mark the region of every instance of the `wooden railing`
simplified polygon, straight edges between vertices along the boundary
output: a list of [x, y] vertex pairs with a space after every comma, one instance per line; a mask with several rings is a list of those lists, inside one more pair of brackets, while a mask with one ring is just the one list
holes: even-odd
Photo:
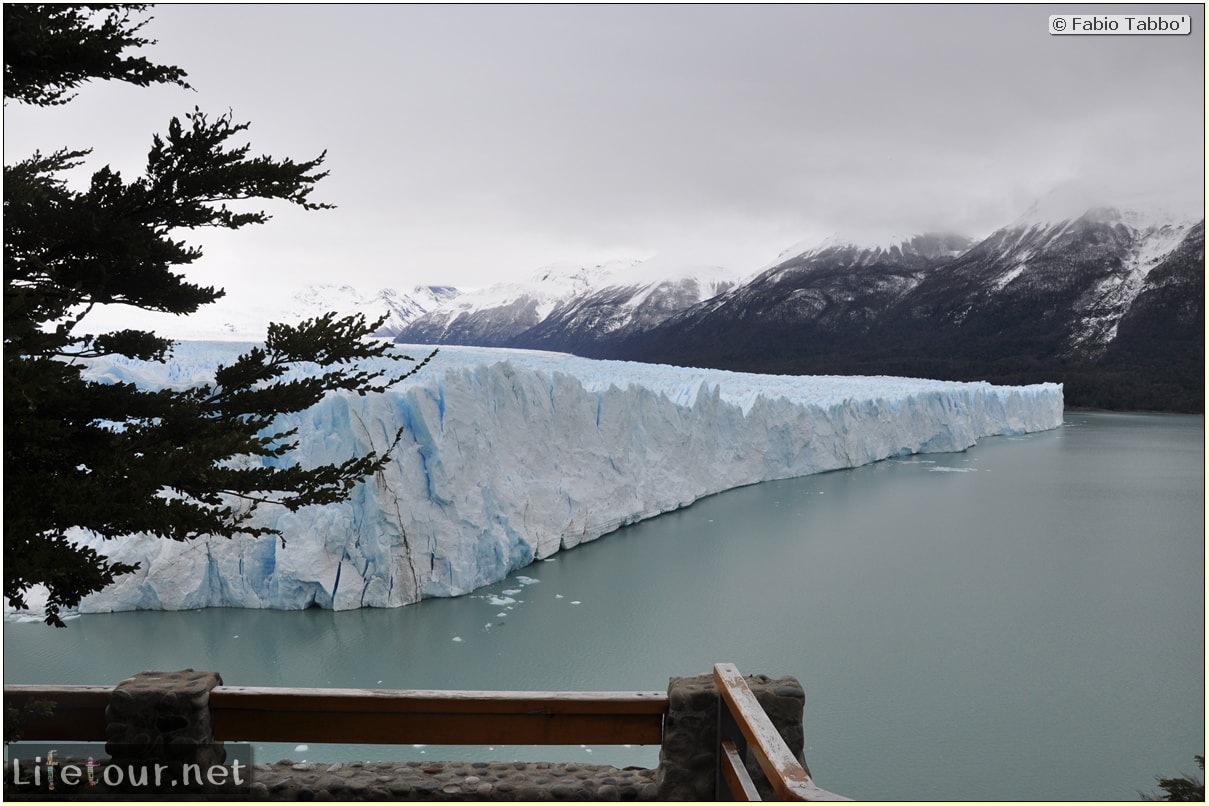
[[[654, 691], [616, 692], [513, 692], [279, 688], [219, 686], [210, 691], [210, 711], [215, 741], [317, 742], [375, 744], [661, 744], [667, 693]], [[101, 686], [57, 686], [5, 685], [5, 704], [16, 707], [39, 698], [55, 702], [54, 713], [22, 725], [22, 739], [102, 741], [106, 738], [105, 711], [112, 689]]]
[[268, 741], [304, 741], [379, 744], [429, 743], [434, 744], [660, 744], [668, 696], [663, 692], [539, 692], [433, 691], [376, 691], [341, 689], [288, 689], [220, 687], [211, 692], [212, 717], [216, 738]]
[[106, 686], [84, 685], [48, 686], [34, 685], [4, 685], [4, 702], [6, 713], [11, 709], [20, 710], [29, 703], [37, 701], [50, 701], [54, 708], [49, 714], [21, 719], [19, 731], [23, 740], [79, 741], [104, 741], [106, 737], [106, 707], [113, 689]]
[[738, 801], [757, 801], [763, 800], [743, 761], [747, 750], [755, 758], [768, 780], [778, 800], [848, 800], [816, 786], [786, 744], [746, 683], [735, 665], [727, 663], [714, 665], [714, 680], [721, 696], [718, 734], [719, 746], [716, 796], [720, 799], [727, 795]]
[[[210, 711], [214, 740], [378, 744], [546, 745], [573, 744], [661, 744], [669, 700], [666, 693], [655, 691], [607, 692], [516, 692], [275, 688], [218, 686], [210, 691]], [[734, 664], [715, 665], [714, 679], [720, 693], [717, 797], [759, 801], [760, 795], [742, 760], [748, 751], [758, 763], [779, 800], [847, 800], [817, 787], [782, 739]], [[18, 708], [33, 700], [50, 700], [56, 703], [52, 714], [22, 721], [22, 739], [36, 741], [106, 741], [106, 710], [112, 689], [104, 686], [5, 685], [5, 706]]]

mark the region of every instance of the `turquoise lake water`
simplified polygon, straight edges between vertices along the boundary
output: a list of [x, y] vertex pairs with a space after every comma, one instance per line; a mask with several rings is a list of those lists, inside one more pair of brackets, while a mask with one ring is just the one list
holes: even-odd
[[[907, 457], [860, 468], [733, 490], [532, 565], [507, 581], [455, 600], [432, 600], [397, 610], [271, 612], [219, 609], [181, 613], [140, 612], [78, 617], [58, 631], [33, 623], [5, 623], [4, 682], [112, 683], [143, 669], [213, 669], [232, 685], [549, 690], [664, 689], [669, 677], [708, 672], [716, 661], [734, 662], [746, 673], [796, 676], [806, 688], [806, 757], [820, 786], [858, 799], [1131, 800], [1154, 788], [1154, 776], [1195, 770], [1192, 755], [1204, 753], [1205, 603], [1204, 418], [1199, 416], [1067, 412], [1064, 428], [1031, 436], [990, 438], [964, 453]], [[656, 748], [544, 748], [355, 747], [259, 745], [259, 758], [523, 758], [654, 765]]]

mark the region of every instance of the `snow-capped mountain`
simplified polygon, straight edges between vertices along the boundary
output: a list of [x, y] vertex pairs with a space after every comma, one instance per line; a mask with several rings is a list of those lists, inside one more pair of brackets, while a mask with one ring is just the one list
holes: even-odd
[[261, 339], [268, 321], [294, 321], [328, 311], [389, 317], [381, 332], [403, 343], [544, 349], [591, 357], [793, 374], [883, 374], [1010, 383], [1064, 381], [1069, 404], [1112, 408], [1204, 409], [1204, 212], [1178, 213], [1155, 206], [1078, 206], [1078, 197], [1051, 195], [1014, 221], [977, 242], [951, 232], [876, 237], [839, 235], [789, 247], [772, 264], [747, 275], [674, 255], [587, 265], [559, 264], [544, 267], [525, 280], [464, 292], [441, 286], [418, 287], [406, 293], [385, 290], [366, 296], [345, 285], [314, 286], [274, 307], [234, 307], [226, 300], [176, 322], [151, 324], [151, 329], [179, 339]]
[[919, 285], [926, 273], [952, 260], [971, 246], [970, 239], [954, 234], [926, 233], [897, 241], [884, 239], [865, 243], [836, 235], [812, 244], [799, 244], [783, 252], [779, 261], [746, 282], [674, 316], [646, 334], [627, 335], [618, 357], [692, 363], [702, 357], [713, 357], [721, 367], [740, 368], [754, 351], [768, 359], [809, 342], [812, 350], [825, 350], [839, 335], [865, 332], [883, 313]]
[[421, 315], [397, 333], [398, 342], [556, 349], [590, 355], [599, 352], [598, 343], [647, 330], [674, 314], [732, 287], [737, 276], [726, 268], [683, 262], [671, 256], [657, 256], [647, 260], [622, 260], [587, 266], [562, 264], [543, 267], [524, 282], [501, 284], [463, 294]]
[[544, 267], [525, 280], [519, 282], [503, 283], [468, 291], [433, 308], [409, 323], [396, 334], [400, 342], [489, 346], [507, 346], [541, 321], [561, 303], [589, 292], [598, 278], [631, 269], [636, 260], [585, 266], [558, 264]]
[[944, 233], [928, 233], [897, 241], [862, 243], [834, 236], [768, 269], [746, 284], [717, 301], [714, 310], [733, 307], [744, 320], [769, 318], [785, 322], [805, 321], [835, 329], [861, 327], [918, 286], [927, 272], [964, 253], [973, 243], [963, 236]]
[[293, 296], [291, 305], [282, 312], [282, 321], [301, 320], [335, 310], [343, 315], [362, 313], [370, 322], [385, 316], [386, 320], [378, 332], [379, 336], [392, 336], [413, 320], [440, 305], [460, 295], [459, 289], [447, 286], [417, 286], [405, 293], [389, 288], [382, 289], [369, 295], [363, 295], [350, 285], [321, 284], [309, 286]]
[[446, 286], [417, 286], [406, 293], [387, 288], [367, 295], [348, 285], [315, 284], [280, 299], [254, 301], [224, 297], [186, 317], [155, 313], [122, 306], [99, 308], [88, 314], [83, 323], [85, 331], [96, 332], [125, 328], [148, 329], [170, 338], [186, 340], [236, 340], [259, 341], [264, 339], [270, 322], [292, 324], [333, 311], [343, 315], [362, 313], [370, 323], [385, 315], [386, 320], [377, 333], [382, 336], [392, 336], [410, 321], [459, 294], [458, 289]]
[[912, 313], [916, 318], [946, 322], [965, 332], [967, 338], [975, 333], [1001, 340], [1008, 331], [1021, 330], [1021, 336], [1045, 337], [1044, 353], [1099, 359], [1117, 336], [1117, 325], [1148, 286], [1147, 278], [1170, 258], [1184, 254], [1179, 249], [1187, 238], [1199, 239], [1203, 250], [1203, 229], [1194, 220], [1163, 220], [1139, 211], [1102, 207], [1089, 210], [1078, 217], [1055, 221], [1041, 220], [1034, 214], [997, 231], [920, 285]]
[[880, 264], [927, 267], [939, 261], [955, 258], [969, 249], [975, 243], [972, 239], [953, 233], [924, 233], [908, 236], [891, 235], [879, 238], [833, 235], [820, 242], [808, 246], [801, 244], [783, 252], [774, 267], [783, 268], [820, 263], [832, 266], [856, 267]]
[[[1204, 345], [1204, 217], [1101, 206], [1053, 220], [1038, 208], [976, 243], [950, 235], [923, 235], [894, 242], [863, 243], [837, 237], [805, 249], [795, 248], [749, 282], [677, 314], [651, 330], [622, 340], [610, 357], [760, 371], [910, 374], [931, 377], [1019, 382], [1026, 378], [1066, 381], [1069, 404], [1111, 407], [1154, 407], [1175, 399], [1174, 408], [1203, 409]], [[1177, 391], [1160, 396], [1157, 384]]]

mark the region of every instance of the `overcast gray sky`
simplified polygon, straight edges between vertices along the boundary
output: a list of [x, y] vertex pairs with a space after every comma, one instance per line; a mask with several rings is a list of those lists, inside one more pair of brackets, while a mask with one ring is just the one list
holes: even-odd
[[303, 159], [327, 149], [330, 173], [314, 196], [340, 207], [325, 213], [283, 209], [267, 226], [187, 237], [207, 250], [192, 277], [236, 291], [320, 281], [352, 283], [363, 290], [428, 283], [479, 285], [529, 273], [549, 262], [584, 262], [684, 251], [707, 261], [756, 268], [796, 241], [829, 235], [952, 229], [978, 237], [1014, 219], [1039, 197], [1061, 185], [1089, 186], [1107, 202], [1148, 195], [1181, 204], [1204, 204], [1204, 17], [1202, 6], [1098, 6], [1109, 13], [1186, 13], [1194, 17], [1191, 36], [1050, 36], [1047, 15], [1093, 9], [1085, 6], [642, 6], [161, 5], [144, 32], [160, 41], [148, 55], [185, 69], [196, 91], [93, 84], [63, 109], [5, 107], [6, 162], [39, 148], [95, 146], [93, 168], [109, 162], [131, 176], [143, 163], [151, 134], [193, 107], [250, 121], [253, 151]]

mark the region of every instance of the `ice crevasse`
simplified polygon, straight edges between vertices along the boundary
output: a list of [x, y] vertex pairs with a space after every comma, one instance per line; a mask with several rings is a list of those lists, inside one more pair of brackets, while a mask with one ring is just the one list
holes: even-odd
[[[203, 538], [183, 543], [137, 535], [108, 541], [80, 532], [73, 537], [140, 569], [81, 602], [80, 612], [225, 606], [279, 609], [396, 607], [428, 597], [460, 595], [502, 579], [514, 570], [629, 524], [738, 486], [861, 465], [894, 456], [964, 450], [984, 436], [1033, 432], [1062, 425], [1062, 387], [1053, 383], [1014, 387], [885, 377], [775, 376], [583, 359], [560, 354], [446, 347], [422, 372], [379, 395], [330, 395], [311, 409], [283, 419], [299, 429], [299, 447], [286, 461], [324, 464], [387, 446], [400, 425], [406, 430], [390, 464], [356, 488], [346, 502], [291, 511], [263, 507], [257, 520], [280, 529], [285, 538]], [[135, 382], [148, 388], [204, 381], [248, 345], [181, 342], [168, 365], [107, 358], [87, 370], [93, 378]]]

